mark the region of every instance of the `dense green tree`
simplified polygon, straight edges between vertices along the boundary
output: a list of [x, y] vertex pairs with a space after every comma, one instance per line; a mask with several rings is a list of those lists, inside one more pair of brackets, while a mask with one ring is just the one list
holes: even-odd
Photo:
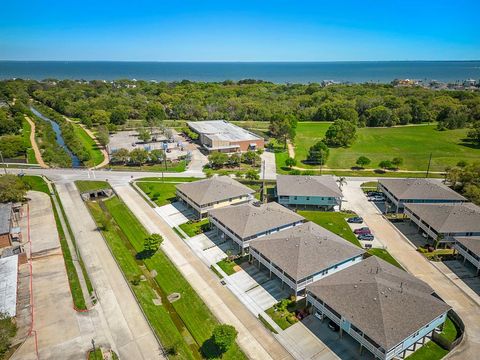
[[319, 141], [311, 147], [310, 146], [309, 152], [307, 158], [307, 162], [312, 164], [325, 165], [329, 155], [329, 149], [328, 147], [323, 140]]
[[371, 163], [371, 161], [368, 157], [362, 156], [361, 156], [357, 159], [356, 164], [357, 165], [363, 168]]
[[213, 342], [220, 351], [222, 353], [227, 352], [234, 343], [238, 333], [234, 327], [226, 324], [216, 325], [212, 334], [212, 338]]
[[356, 125], [352, 122], [347, 121], [342, 119], [338, 119], [329, 127], [325, 135], [325, 142], [328, 146], [335, 147], [348, 147], [353, 143], [356, 138]]
[[0, 151], [4, 158], [14, 158], [18, 156], [25, 155], [26, 150], [24, 141], [22, 137], [17, 135], [6, 135], [0, 137]]
[[91, 118], [91, 122], [96, 125], [105, 125], [109, 123], [110, 119], [110, 113], [104, 110], [94, 110], [90, 118]]
[[247, 164], [249, 164], [255, 166], [259, 164], [260, 164], [261, 159], [259, 155], [256, 152], [252, 151], [248, 151], [241, 154], [241, 161]]
[[148, 152], [145, 150], [141, 148], [136, 148], [131, 151], [129, 156], [130, 158], [130, 162], [135, 165], [143, 165], [148, 159]]
[[19, 202], [24, 200], [28, 187], [18, 176], [8, 174], [0, 176], [0, 202]]
[[120, 148], [111, 155], [111, 162], [114, 163], [120, 163], [125, 164], [127, 163], [129, 159], [129, 155], [130, 155], [128, 150], [124, 148]]
[[286, 148], [288, 140], [293, 141], [295, 137], [296, 133], [296, 128], [297, 122], [296, 118], [291, 115], [280, 115], [272, 118], [270, 122], [269, 130], [272, 137], [273, 137], [284, 144], [284, 148]]
[[162, 149], [153, 149], [149, 154], [150, 160], [154, 163], [162, 163], [164, 160], [166, 154], [165, 153]]
[[18, 133], [21, 127], [22, 121], [21, 123], [21, 118], [20, 116], [20, 120], [14, 118], [10, 116], [8, 112], [3, 108], [0, 108], [0, 137], [1, 135], [10, 134], [14, 134]]
[[112, 110], [111, 114], [110, 115], [110, 122], [113, 124], [117, 125], [121, 125], [125, 124], [128, 118], [129, 114], [128, 108], [127, 108], [123, 106], [119, 106]]
[[392, 159], [391, 164], [395, 166], [395, 168], [399, 169], [398, 168], [403, 164], [403, 158], [400, 157], [396, 157]]
[[15, 336], [17, 331], [17, 327], [15, 321], [10, 317], [6, 314], [0, 312], [0, 357], [2, 357], [9, 349], [12, 344], [13, 337]]
[[99, 143], [103, 146], [109, 145], [108, 144], [110, 140], [109, 133], [108, 129], [104, 126], [100, 126], [102, 127], [98, 127], [96, 137]]
[[252, 169], [250, 169], [245, 173], [245, 177], [250, 180], [258, 180], [260, 178], [259, 174], [256, 170]]
[[208, 156], [209, 163], [210, 165], [213, 169], [217, 169], [222, 167], [228, 162], [229, 158], [227, 154], [219, 152], [214, 152]]
[[476, 121], [472, 126], [470, 130], [469, 130], [467, 134], [467, 138], [474, 143], [478, 145], [480, 145], [480, 121]]
[[391, 161], [389, 160], [385, 160], [381, 161], [378, 165], [381, 169], [389, 169], [393, 167], [391, 166], [393, 166]]
[[151, 256], [157, 252], [161, 245], [163, 241], [163, 237], [160, 235], [156, 233], [152, 233], [152, 234], [145, 238], [144, 241], [144, 251], [150, 255], [148, 256]]
[[367, 126], [375, 127], [382, 126], [392, 126], [397, 124], [398, 119], [395, 113], [390, 109], [382, 105], [370, 109], [366, 111], [367, 119]]
[[289, 157], [285, 160], [285, 164], [288, 168], [292, 169], [293, 166], [296, 166], [297, 162], [294, 158]]
[[145, 129], [141, 129], [138, 136], [140, 140], [141, 140], [145, 143], [149, 142], [151, 139], [151, 134], [149, 130]]

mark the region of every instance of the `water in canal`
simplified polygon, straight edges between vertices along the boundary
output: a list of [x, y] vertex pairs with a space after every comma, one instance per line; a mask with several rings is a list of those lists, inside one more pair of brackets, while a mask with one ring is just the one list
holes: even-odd
[[67, 153], [70, 157], [72, 161], [72, 167], [78, 167], [82, 166], [82, 164], [78, 157], [70, 151], [70, 149], [66, 146], [59, 124], [45, 116], [33, 107], [30, 107], [31, 111], [37, 116], [44, 120], [49, 122], [51, 125], [56, 135], [56, 141]]

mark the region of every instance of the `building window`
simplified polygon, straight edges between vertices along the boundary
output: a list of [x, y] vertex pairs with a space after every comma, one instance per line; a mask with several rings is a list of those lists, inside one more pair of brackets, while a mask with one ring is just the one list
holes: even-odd
[[297, 200], [297, 196], [294, 196], [294, 200]]
[[309, 195], [308, 197], [307, 195], [306, 200], [309, 201], [310, 199]]

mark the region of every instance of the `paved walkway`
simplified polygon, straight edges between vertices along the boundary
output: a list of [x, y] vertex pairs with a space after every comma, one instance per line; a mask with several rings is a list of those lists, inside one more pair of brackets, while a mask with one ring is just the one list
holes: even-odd
[[243, 351], [252, 359], [290, 359], [291, 357], [283, 347], [279, 344], [268, 330], [226, 289], [221, 285], [217, 277], [193, 254], [191, 250], [178, 236], [171, 228], [142, 198], [130, 185], [113, 186], [116, 191], [131, 210], [149, 231], [161, 234], [165, 238], [162, 248], [179, 270], [189, 281], [192, 286], [220, 322], [234, 325], [239, 334], [237, 340]]
[[264, 151], [261, 156], [262, 160], [262, 166], [260, 172], [260, 178], [263, 178], [263, 170], [264, 172], [263, 166], [265, 166], [265, 179], [270, 180], [275, 180], [276, 178], [276, 169], [275, 154], [272, 152]]
[[57, 184], [57, 189], [66, 213], [71, 222], [71, 227], [77, 242], [79, 249], [97, 296], [98, 302], [89, 313], [96, 311], [99, 315], [100, 321], [105, 333], [103, 343], [98, 339], [96, 339], [97, 344], [112, 348], [122, 359], [160, 359], [164, 357], [160, 353], [160, 347], [149, 325], [128, 286], [128, 285], [97, 228], [78, 192], [73, 182], [65, 184]]
[[475, 299], [471, 297], [417, 251], [401, 233], [379, 213], [375, 206], [367, 200], [360, 187], [362, 182], [349, 179], [343, 190], [345, 197], [348, 201], [344, 203], [344, 207], [355, 211], [358, 215], [363, 217], [366, 223], [372, 230], [380, 241], [404, 268], [409, 272], [430, 285], [440, 297], [450, 305], [462, 319], [466, 327], [464, 341], [446, 357], [453, 359], [477, 359], [480, 352], [480, 307]]
[[41, 155], [41, 153], [36, 142], [35, 135], [35, 124], [29, 117], [25, 115], [25, 118], [29, 124], [31, 128], [30, 136], [30, 140], [31, 146], [34, 152], [37, 163], [43, 168], [47, 168], [49, 167], [44, 161]]

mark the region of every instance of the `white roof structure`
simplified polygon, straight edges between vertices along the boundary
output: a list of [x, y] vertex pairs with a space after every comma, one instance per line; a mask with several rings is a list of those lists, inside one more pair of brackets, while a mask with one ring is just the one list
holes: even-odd
[[195, 122], [193, 121], [187, 122], [188, 126], [195, 130], [197, 132], [201, 134], [207, 135], [208, 137], [220, 140], [232, 142], [239, 141], [253, 141], [262, 139], [257, 135], [249, 131], [224, 120], [211, 120], [207, 121], [201, 121]]
[[0, 259], [0, 312], [12, 317], [16, 315], [17, 288], [18, 272], [18, 255], [15, 255]]

